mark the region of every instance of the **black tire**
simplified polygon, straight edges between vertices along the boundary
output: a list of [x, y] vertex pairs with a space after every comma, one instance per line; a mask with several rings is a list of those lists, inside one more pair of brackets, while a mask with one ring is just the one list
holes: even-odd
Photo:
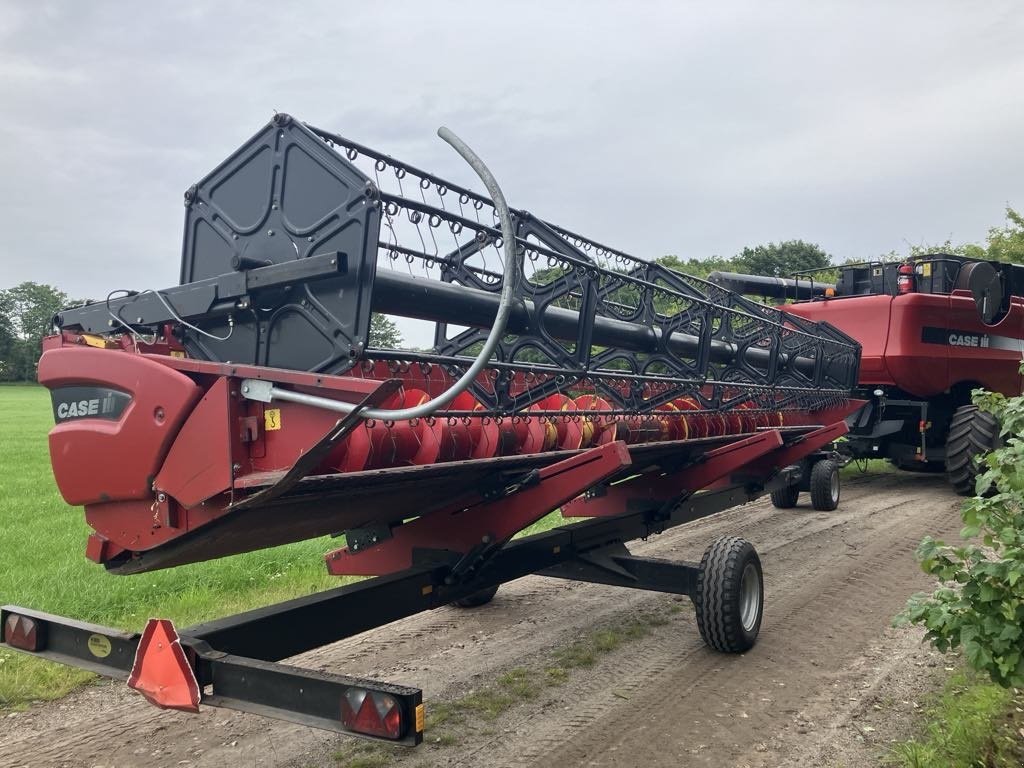
[[799, 487], [796, 485], [789, 485], [771, 492], [770, 498], [774, 507], [780, 509], [789, 509], [796, 506], [799, 498]]
[[840, 492], [839, 467], [838, 463], [831, 459], [822, 459], [813, 465], [810, 478], [810, 494], [813, 509], [821, 511], [833, 511], [838, 507]]
[[728, 653], [741, 653], [750, 649], [756, 642], [763, 616], [763, 576], [759, 558], [752, 544], [739, 537], [723, 537], [714, 541], [706, 550], [700, 564], [694, 598], [698, 628], [705, 643], [717, 651]]
[[458, 600], [453, 601], [452, 605], [462, 608], [473, 608], [481, 606], [491, 602], [498, 590], [498, 585], [492, 587], [480, 590]]
[[999, 446], [999, 425], [994, 416], [973, 405], [966, 405], [959, 408], [954, 412], [946, 442], [946, 467], [947, 479], [957, 494], [964, 496], [973, 496], [975, 492], [975, 482], [980, 469], [978, 458]]

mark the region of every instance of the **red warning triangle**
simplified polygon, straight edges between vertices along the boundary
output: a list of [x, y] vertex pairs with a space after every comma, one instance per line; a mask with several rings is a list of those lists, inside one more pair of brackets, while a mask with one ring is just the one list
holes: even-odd
[[193, 669], [187, 659], [179, 637], [171, 621], [163, 619], [150, 619], [143, 632], [137, 649], [133, 667], [128, 682], [128, 686], [138, 691], [157, 707], [193, 712], [199, 712], [200, 689]]

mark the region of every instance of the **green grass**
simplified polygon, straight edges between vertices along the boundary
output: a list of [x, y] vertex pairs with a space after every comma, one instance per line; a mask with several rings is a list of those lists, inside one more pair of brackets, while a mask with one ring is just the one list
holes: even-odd
[[908, 768], [1007, 768], [1024, 765], [1024, 694], [996, 686], [976, 673], [962, 671], [953, 675], [925, 712], [927, 720], [920, 737], [894, 745], [886, 761], [890, 765]]
[[[67, 506], [59, 495], [50, 468], [46, 436], [53, 423], [48, 392], [39, 386], [0, 386], [0, 411], [3, 415], [0, 451], [0, 604], [15, 604], [131, 630], [140, 630], [149, 617], [169, 618], [182, 626], [342, 584], [342, 580], [326, 575], [322, 553], [339, 545], [338, 540], [320, 539], [168, 570], [133, 576], [113, 576], [83, 556], [88, 532], [81, 509]], [[0, 708], [20, 708], [32, 701], [59, 697], [91, 678], [90, 674], [9, 651], [0, 651]]]

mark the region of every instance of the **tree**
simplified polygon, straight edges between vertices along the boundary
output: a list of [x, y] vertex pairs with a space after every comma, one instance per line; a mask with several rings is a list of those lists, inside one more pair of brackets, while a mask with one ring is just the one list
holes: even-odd
[[920, 245], [910, 246], [909, 257], [919, 257], [934, 254], [946, 254], [976, 259], [984, 259], [988, 258], [985, 247], [972, 243], [954, 245], [948, 238], [944, 243], [937, 245]]
[[667, 255], [656, 259], [656, 263], [678, 272], [684, 273], [705, 280], [711, 272], [719, 271], [734, 272], [738, 270], [734, 259], [717, 256], [712, 256], [705, 258], [690, 258], [685, 261], [674, 255]]
[[403, 344], [403, 337], [396, 323], [385, 314], [373, 313], [371, 317], [369, 336], [369, 346], [384, 349], [397, 349]]
[[987, 241], [987, 255], [990, 259], [1020, 263], [1024, 263], [1024, 216], [1009, 206], [1006, 206], [1006, 213], [1007, 224], [1001, 227], [994, 227], [989, 230]]
[[9, 334], [5, 341], [4, 332], [0, 330], [0, 376], [6, 380], [34, 380], [36, 364], [41, 353], [41, 342], [43, 337], [52, 331], [52, 317], [69, 304], [67, 295], [52, 286], [31, 282], [24, 282], [12, 288], [0, 291], [0, 316], [4, 316], [5, 328]]
[[968, 663], [1003, 687], [1024, 687], [1024, 471], [1024, 438], [1017, 435], [1024, 435], [1024, 396], [1011, 397], [975, 390], [974, 403], [997, 417], [1005, 444], [984, 457], [985, 472], [977, 478], [977, 496], [963, 503], [963, 539], [981, 538], [981, 546], [972, 542], [953, 547], [927, 537], [916, 551], [923, 571], [938, 578], [940, 586], [930, 595], [914, 595], [897, 621], [907, 621], [925, 626], [927, 639], [943, 652], [961, 648]]
[[758, 275], [780, 277], [788, 277], [795, 272], [806, 270], [821, 270], [830, 268], [830, 256], [817, 245], [798, 240], [792, 240], [783, 242], [744, 248], [733, 260], [738, 271]]
[[9, 316], [0, 307], [0, 381], [12, 380], [13, 376], [13, 365], [12, 356], [14, 352], [16, 341]]

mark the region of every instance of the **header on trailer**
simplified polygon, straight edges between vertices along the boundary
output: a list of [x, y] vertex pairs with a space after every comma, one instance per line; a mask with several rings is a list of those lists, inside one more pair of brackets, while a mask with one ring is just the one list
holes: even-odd
[[[66, 501], [86, 508], [88, 557], [117, 574], [135, 574], [326, 535], [345, 535], [324, 559], [330, 573], [375, 576], [371, 580], [181, 630], [160, 620], [139, 636], [11, 606], [2, 609], [3, 641], [13, 648], [122, 677], [156, 704], [191, 709], [204, 702], [406, 744], [422, 740], [423, 713], [420, 690], [286, 667], [285, 658], [412, 614], [452, 603], [469, 607], [490, 601], [500, 583], [531, 573], [691, 596], [702, 636], [716, 650], [741, 653], [753, 646], [761, 626], [761, 564], [752, 545], [734, 536], [712, 543], [700, 563], [672, 563], [632, 556], [626, 543], [783, 489], [788, 507], [806, 490], [817, 510], [838, 505], [838, 464], [828, 445], [845, 432], [860, 360], [860, 346], [834, 327], [771, 309], [714, 285], [601, 244], [519, 209], [510, 209], [481, 161], [453, 135], [442, 133], [489, 187], [486, 196], [281, 113], [187, 192], [180, 285], [158, 290], [114, 291], [103, 301], [62, 311], [40, 361], [39, 380], [52, 391], [56, 424], [49, 436], [54, 476]], [[431, 349], [375, 348], [369, 343], [373, 312], [431, 324]], [[513, 542], [515, 535], [555, 509], [588, 520]]]

